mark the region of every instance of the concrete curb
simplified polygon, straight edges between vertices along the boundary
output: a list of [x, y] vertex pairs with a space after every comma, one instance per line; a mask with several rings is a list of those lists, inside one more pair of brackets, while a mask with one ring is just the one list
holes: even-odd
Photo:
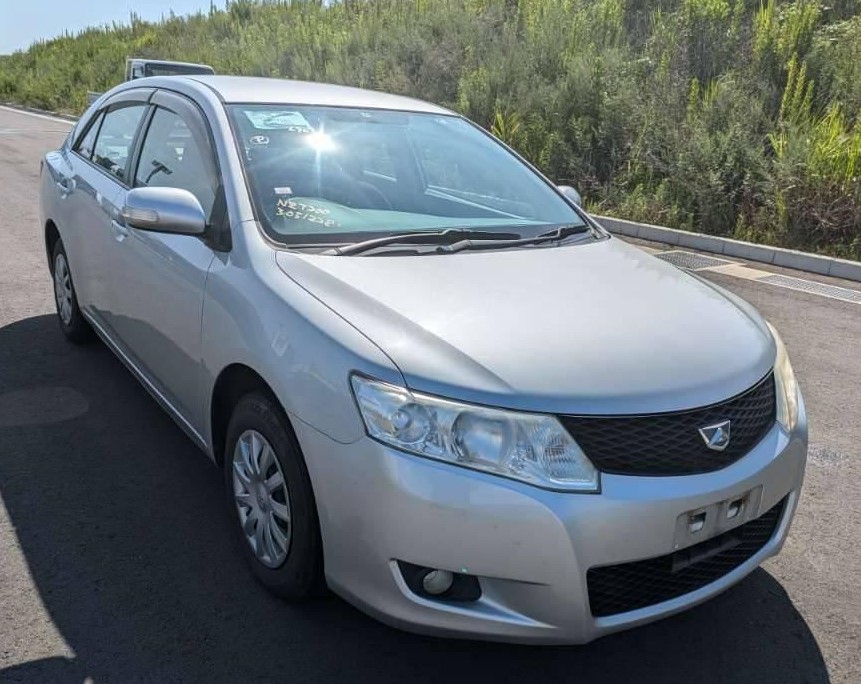
[[861, 282], [861, 262], [813, 254], [782, 248], [756, 244], [720, 237], [696, 233], [609, 217], [595, 216], [596, 220], [611, 233], [697, 250], [824, 275]]

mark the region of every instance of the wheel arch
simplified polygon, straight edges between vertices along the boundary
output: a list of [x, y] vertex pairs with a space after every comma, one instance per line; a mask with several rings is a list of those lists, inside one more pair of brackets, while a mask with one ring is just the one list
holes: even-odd
[[44, 231], [44, 236], [47, 259], [50, 271], [53, 275], [53, 252], [56, 244], [61, 238], [58, 227], [52, 219], [48, 219], [45, 224]]
[[218, 375], [213, 386], [210, 404], [210, 435], [213, 458], [219, 466], [223, 465], [225, 442], [228, 424], [234, 408], [242, 397], [253, 392], [259, 392], [271, 398], [282, 411], [288, 424], [292, 430], [289, 416], [271, 386], [259, 373], [249, 366], [242, 363], [232, 363], [224, 368]]

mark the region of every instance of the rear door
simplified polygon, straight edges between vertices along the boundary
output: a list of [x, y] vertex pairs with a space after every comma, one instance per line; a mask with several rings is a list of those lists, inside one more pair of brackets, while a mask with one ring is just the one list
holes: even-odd
[[153, 108], [136, 155], [132, 184], [136, 187], [169, 187], [186, 189], [196, 196], [208, 217], [208, 232], [204, 237], [160, 233], [127, 227], [118, 255], [111, 263], [116, 306], [113, 325], [128, 355], [189, 427], [198, 433], [202, 424], [201, 370], [201, 320], [207, 272], [216, 254], [217, 230], [228, 230], [217, 163], [208, 127], [201, 112], [191, 100], [173, 93], [158, 91], [151, 100]]
[[48, 161], [57, 199], [55, 214], [58, 222], [74, 279], [77, 298], [81, 308], [91, 313], [93, 283], [97, 278], [98, 264], [92, 262], [90, 246], [96, 232], [92, 219], [92, 207], [95, 191], [85, 180], [88, 176], [88, 163], [91, 158], [95, 141], [104, 113], [100, 111], [86, 121], [82, 121], [73, 136], [70, 145], [58, 155], [49, 156]]
[[68, 181], [70, 192], [67, 198], [69, 230], [71, 245], [70, 259], [82, 307], [101, 327], [109, 327], [113, 302], [110, 279], [111, 261], [118, 236], [114, 226], [129, 179], [129, 167], [134, 141], [148, 107], [146, 101], [153, 90], [147, 89], [122, 93], [107, 102], [73, 146], [71, 158], [72, 177]]

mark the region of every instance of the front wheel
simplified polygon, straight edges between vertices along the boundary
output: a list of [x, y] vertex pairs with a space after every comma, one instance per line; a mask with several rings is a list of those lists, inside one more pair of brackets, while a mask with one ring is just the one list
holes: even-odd
[[234, 410], [228, 427], [225, 452], [224, 474], [228, 501], [243, 552], [257, 579], [271, 592], [288, 600], [299, 601], [316, 594], [324, 585], [321, 541], [316, 506], [308, 473], [297, 441], [283, 412], [270, 397], [254, 392], [241, 399]]
[[67, 339], [76, 344], [83, 344], [93, 339], [93, 330], [85, 319], [79, 307], [67, 255], [62, 240], [58, 238], [53, 251], [52, 260], [55, 301], [60, 327]]

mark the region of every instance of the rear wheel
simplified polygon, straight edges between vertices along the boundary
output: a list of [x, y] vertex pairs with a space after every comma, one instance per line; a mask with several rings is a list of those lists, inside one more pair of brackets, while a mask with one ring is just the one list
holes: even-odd
[[243, 553], [257, 579], [271, 592], [283, 598], [294, 601], [303, 600], [317, 593], [324, 587], [321, 539], [315, 502], [309, 476], [297, 441], [282, 411], [270, 397], [254, 392], [242, 398], [234, 409], [227, 432], [224, 472], [227, 497]]
[[68, 260], [62, 240], [58, 239], [55, 244], [52, 257], [55, 301], [60, 327], [67, 339], [76, 344], [88, 343], [93, 337], [92, 329], [84, 318], [79, 308]]

